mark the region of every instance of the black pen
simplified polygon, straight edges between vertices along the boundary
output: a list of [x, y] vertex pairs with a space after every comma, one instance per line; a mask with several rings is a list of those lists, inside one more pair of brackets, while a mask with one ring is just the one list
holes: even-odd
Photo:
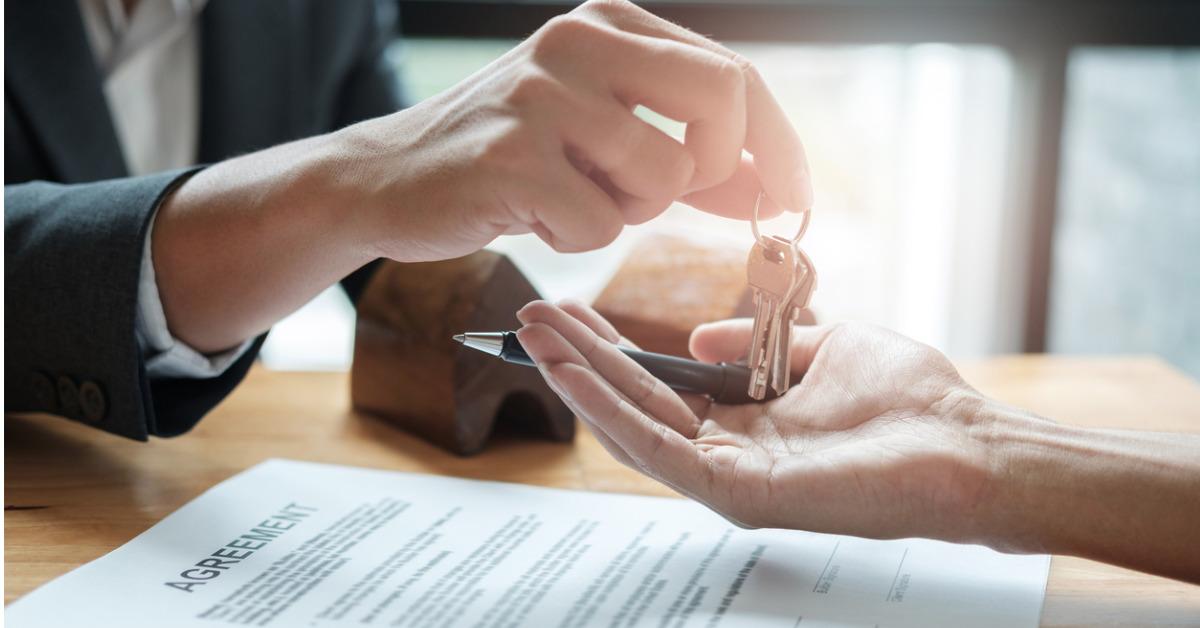
[[[759, 402], [748, 395], [750, 371], [747, 367], [730, 363], [709, 364], [668, 355], [641, 351], [618, 345], [619, 349], [675, 391], [705, 395], [718, 404], [742, 404]], [[515, 332], [468, 332], [453, 336], [454, 340], [466, 346], [500, 358], [507, 362], [529, 366], [536, 366], [520, 344]], [[768, 390], [767, 400], [773, 397], [772, 391]]]

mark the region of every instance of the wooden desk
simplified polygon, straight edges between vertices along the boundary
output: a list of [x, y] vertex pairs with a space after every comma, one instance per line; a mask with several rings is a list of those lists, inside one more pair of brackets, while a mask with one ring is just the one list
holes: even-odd
[[[542, 443], [502, 437], [477, 458], [454, 458], [381, 422], [349, 412], [347, 377], [342, 374], [273, 372], [257, 368], [244, 384], [192, 433], [181, 438], [138, 443], [103, 434], [77, 424], [39, 416], [11, 416], [5, 421], [5, 601], [10, 602], [36, 587], [123, 544], [212, 485], [270, 457], [278, 457], [600, 491], [671, 495], [669, 490], [615, 463], [584, 429], [573, 445]], [[1200, 386], [1153, 358], [1087, 359], [1016, 357], [996, 359], [962, 368], [968, 379], [988, 394], [1057, 419], [1082, 425], [1200, 432]], [[1200, 625], [1200, 587], [1072, 558], [1054, 558], [1043, 616], [1044, 625]]]

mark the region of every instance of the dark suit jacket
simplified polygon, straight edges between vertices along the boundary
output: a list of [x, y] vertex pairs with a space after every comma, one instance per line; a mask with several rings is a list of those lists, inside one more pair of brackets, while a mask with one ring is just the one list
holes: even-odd
[[[5, 3], [5, 403], [7, 411], [47, 411], [135, 439], [185, 433], [243, 378], [263, 339], [222, 376], [210, 379], [148, 379], [134, 332], [141, 254], [147, 223], [159, 201], [187, 171], [129, 177], [75, 0], [35, 0]], [[200, 95], [199, 162], [209, 163], [395, 111], [403, 104], [397, 77], [382, 57], [394, 28], [394, 7], [370, 0], [211, 0], [200, 17]], [[344, 281], [352, 297], [365, 281], [365, 270]]]

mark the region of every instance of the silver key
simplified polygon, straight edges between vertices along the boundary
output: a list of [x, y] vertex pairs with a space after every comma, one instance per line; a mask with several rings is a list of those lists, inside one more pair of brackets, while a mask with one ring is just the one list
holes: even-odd
[[816, 287], [816, 276], [814, 266], [806, 253], [793, 242], [791, 246], [795, 253], [795, 281], [791, 292], [785, 301], [781, 303], [778, 312], [779, 321], [773, 362], [770, 372], [770, 384], [776, 395], [783, 395], [790, 387], [791, 359], [790, 340], [793, 327], [802, 310], [810, 304], [812, 294]]
[[749, 358], [751, 374], [748, 392], [750, 397], [760, 400], [765, 398], [768, 383], [771, 379], [776, 362], [781, 316], [787, 308], [797, 280], [797, 249], [788, 242], [776, 237], [759, 238], [749, 253], [747, 271], [748, 283], [753, 291], [755, 314]]

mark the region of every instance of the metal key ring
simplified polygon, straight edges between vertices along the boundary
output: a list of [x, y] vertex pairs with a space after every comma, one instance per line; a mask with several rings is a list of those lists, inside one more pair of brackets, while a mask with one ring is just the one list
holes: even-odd
[[[751, 223], [752, 232], [756, 241], [761, 245], [766, 246], [765, 240], [761, 234], [759, 228], [759, 216], [761, 203], [766, 193], [761, 191], [755, 202]], [[811, 209], [804, 209], [802, 216], [802, 222], [795, 236], [788, 241], [791, 245], [795, 246], [807, 231], [811, 218]]]

